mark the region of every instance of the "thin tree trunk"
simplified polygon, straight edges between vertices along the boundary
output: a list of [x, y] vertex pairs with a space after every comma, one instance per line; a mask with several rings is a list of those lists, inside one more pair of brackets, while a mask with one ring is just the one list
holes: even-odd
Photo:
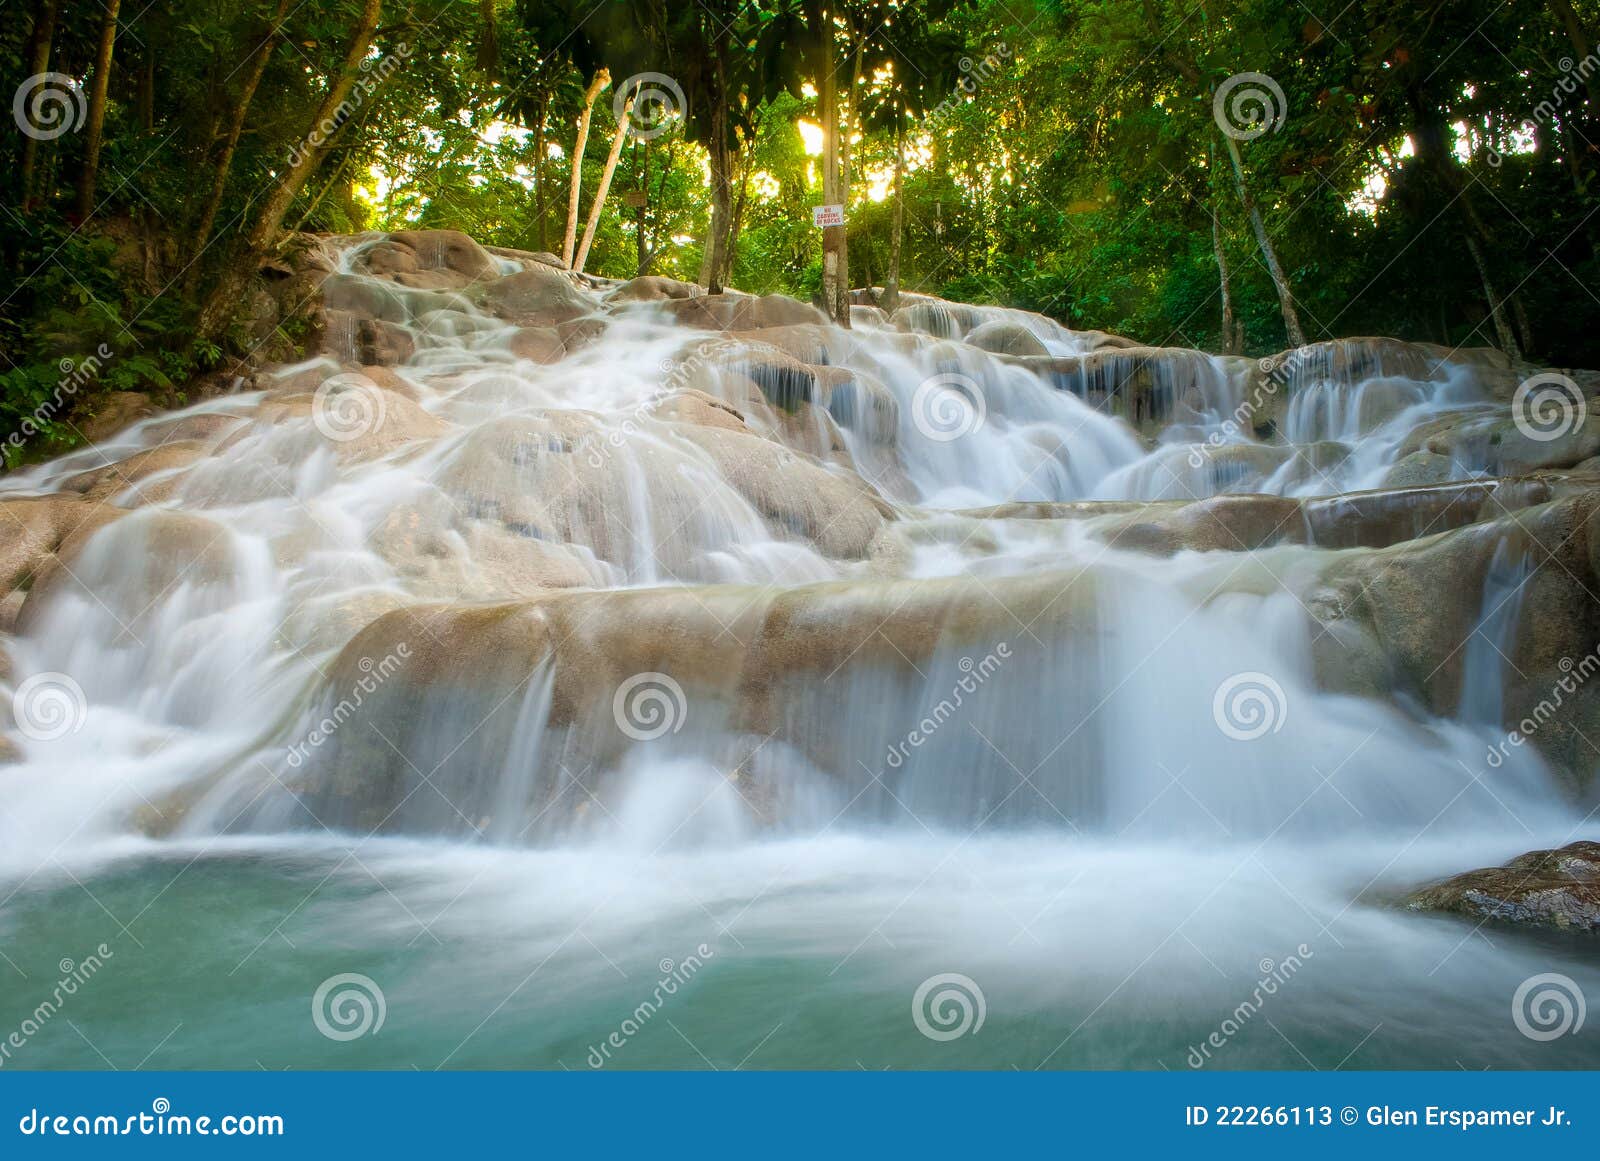
[[1238, 329], [1235, 317], [1231, 291], [1231, 276], [1223, 244], [1220, 217], [1218, 210], [1219, 193], [1216, 172], [1216, 153], [1213, 145], [1209, 151], [1211, 195], [1210, 211], [1213, 248], [1219, 271], [1219, 287], [1221, 302], [1221, 340], [1223, 353], [1238, 354], [1237, 345]]
[[1463, 236], [1468, 251], [1478, 271], [1496, 333], [1502, 350], [1513, 360], [1520, 360], [1521, 352], [1510, 326], [1504, 304], [1495, 291], [1481, 247], [1469, 229]]
[[[823, 201], [825, 205], [840, 204], [839, 197], [838, 117], [833, 58], [833, 32], [831, 11], [825, 10], [820, 28], [819, 71], [821, 75], [819, 98], [823, 135]], [[824, 306], [829, 317], [839, 323], [838, 309], [841, 282], [844, 276], [842, 262], [845, 228], [829, 226], [823, 229], [823, 267], [822, 274]]]
[[333, 172], [296, 221], [292, 229], [294, 233], [302, 230], [328, 194], [334, 190], [349, 167], [353, 154], [348, 149]]
[[649, 184], [649, 141], [635, 142], [634, 155], [640, 174], [639, 190], [643, 196], [636, 208], [636, 277], [645, 276], [648, 259], [648, 253], [645, 229]]
[[[36, 18], [30, 63], [31, 75], [38, 75], [48, 71], [60, 0], [46, 0]], [[24, 138], [20, 177], [21, 189], [21, 202], [24, 214], [30, 212], [33, 204], [34, 181], [40, 141], [34, 136], [28, 133]]]
[[904, 165], [904, 145], [903, 118], [897, 99], [895, 111], [895, 159], [892, 191], [894, 200], [889, 267], [885, 282], [884, 294], [880, 302], [882, 309], [891, 314], [898, 308], [904, 209], [902, 188]]
[[616, 127], [613, 139], [601, 177], [591, 205], [584, 232], [572, 269], [578, 273], [582, 273], [592, 244], [615, 171], [619, 162], [622, 147], [627, 136], [628, 120], [633, 104], [631, 96], [625, 104], [623, 115]]
[[[1574, 9], [1568, 0], [1551, 0], [1551, 5], [1562, 23], [1575, 52], [1575, 59], [1581, 62], [1589, 56], [1591, 50], [1589, 41]], [[1594, 70], [1582, 70], [1587, 95], [1591, 103], [1600, 105], [1600, 88]]]
[[266, 33], [248, 61], [246, 73], [237, 96], [231, 107], [227, 131], [213, 170], [211, 190], [193, 235], [191, 263], [185, 285], [192, 290], [200, 270], [199, 260], [207, 246], [224, 194], [231, 167], [253, 97], [267, 68], [290, 7], [291, 0], [278, 0]]
[[93, 212], [100, 152], [102, 141], [110, 71], [112, 62], [120, 0], [104, 0], [105, 8], [96, 55], [87, 115], [83, 165], [78, 184], [76, 209], [80, 220], [86, 220]]
[[237, 307], [238, 294], [257, 261], [274, 244], [289, 207], [322, 159], [328, 143], [318, 139], [323, 124], [332, 121], [354, 85], [377, 29], [383, 0], [365, 0], [339, 72], [329, 78], [328, 88], [307, 129], [305, 146], [291, 155], [290, 163], [264, 201], [258, 217], [245, 239], [246, 259], [232, 266], [211, 292], [196, 327], [200, 336], [208, 338], [218, 333]]
[[[838, 184], [840, 201], [848, 212], [852, 177], [851, 162], [851, 138], [856, 122], [858, 95], [861, 82], [863, 43], [858, 37], [852, 21], [846, 25], [853, 44], [852, 56], [851, 86], [845, 105], [845, 113], [840, 130]], [[836, 310], [836, 319], [842, 327], [849, 328], [851, 313], [851, 290], [848, 229], [848, 224], [840, 229], [839, 250], [839, 299]]]
[[708, 250], [702, 261], [703, 280], [710, 294], [721, 294], [724, 288], [723, 279], [731, 212], [731, 158], [727, 140], [728, 114], [724, 89], [719, 85], [713, 117], [712, 138], [709, 144], [712, 184], [712, 201]]
[[574, 256], [582, 178], [582, 165], [591, 123], [593, 107], [600, 93], [609, 83], [609, 71], [602, 67], [594, 75], [585, 93], [585, 102], [578, 124], [576, 138], [571, 160], [571, 172], [566, 223], [561, 258], [570, 269]]
[[1306, 346], [1307, 340], [1299, 320], [1289, 282], [1280, 264], [1260, 211], [1248, 188], [1237, 143], [1231, 136], [1223, 135], [1231, 161], [1239, 198], [1248, 215], [1252, 228], [1277, 293], [1289, 343], [1294, 349]]
[[534, 171], [536, 222], [536, 244], [539, 251], [543, 252], [548, 250], [546, 217], [548, 208], [544, 178], [547, 146], [546, 137], [546, 123], [549, 99], [547, 90], [541, 89], [536, 105], [535, 148]]
[[738, 195], [733, 207], [723, 278], [723, 282], [731, 282], [737, 259], [738, 246], [748, 206], [750, 180], [755, 139], [759, 134], [758, 126], [743, 156], [743, 163], [739, 168]]

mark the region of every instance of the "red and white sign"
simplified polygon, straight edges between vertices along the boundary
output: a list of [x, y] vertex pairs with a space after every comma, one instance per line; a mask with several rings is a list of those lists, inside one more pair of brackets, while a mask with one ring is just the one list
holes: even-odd
[[841, 204], [821, 205], [813, 207], [813, 222], [815, 227], [819, 228], [840, 227], [845, 225], [845, 207]]

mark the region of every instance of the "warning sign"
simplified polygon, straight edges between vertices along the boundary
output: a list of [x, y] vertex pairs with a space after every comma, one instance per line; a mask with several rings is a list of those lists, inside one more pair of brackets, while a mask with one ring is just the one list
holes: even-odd
[[845, 226], [845, 213], [843, 204], [821, 205], [813, 207], [813, 222], [815, 227], [822, 228]]

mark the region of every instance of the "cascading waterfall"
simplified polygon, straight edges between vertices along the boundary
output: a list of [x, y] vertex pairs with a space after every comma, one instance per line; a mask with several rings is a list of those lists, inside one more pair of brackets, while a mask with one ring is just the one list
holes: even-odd
[[[373, 273], [386, 238], [330, 246], [330, 321], [321, 355], [258, 379], [257, 389], [144, 421], [102, 445], [0, 480], [0, 499], [41, 503], [68, 492], [129, 509], [35, 579], [9, 649], [12, 690], [36, 674], [70, 675], [85, 703], [76, 729], [24, 736], [0, 817], [0, 860], [15, 884], [0, 929], [37, 949], [42, 914], [81, 934], [97, 921], [74, 879], [148, 947], [173, 934], [169, 897], [227, 927], [215, 956], [263, 994], [268, 1016], [301, 999], [291, 944], [317, 947], [317, 980], [350, 958], [389, 970], [399, 1057], [432, 1067], [536, 963], [542, 982], [452, 1063], [576, 1063], [590, 1030], [658, 960], [705, 941], [722, 957], [702, 986], [744, 1014], [689, 1018], [713, 1055], [735, 1059], [775, 1021], [828, 1030], [874, 1059], [868, 1002], [942, 969], [980, 978], [1023, 1066], [1178, 1061], [1262, 957], [1313, 945], [1318, 969], [1279, 1021], [1330, 1063], [1406, 1004], [1415, 1032], [1370, 1059], [1391, 1062], [1522, 1052], [1495, 1028], [1459, 1035], [1532, 960], [1523, 947], [1453, 949], [1458, 932], [1374, 905], [1406, 883], [1564, 837], [1578, 820], [1537, 749], [1464, 775], [1504, 710], [1503, 657], [1514, 654], [1531, 557], [1500, 541], [1465, 658], [1459, 721], [1381, 688], [1329, 685], [1324, 571], [1369, 557], [1290, 543], [1257, 551], [1150, 554], [1102, 537], [1095, 522], [1140, 510], [1085, 501], [1200, 499], [1232, 491], [1308, 496], [1378, 484], [1420, 425], [1489, 398], [1467, 369], [1412, 366], [1293, 383], [1276, 435], [1235, 419], [1251, 390], [1244, 360], [1106, 349], [1038, 315], [921, 301], [844, 333], [802, 320], [722, 333], [683, 324], [684, 300], [585, 290], [520, 258], [493, 256], [494, 281], [407, 286]], [[837, 974], [855, 989], [830, 1016], [798, 998]], [[141, 453], [171, 455], [135, 480], [94, 474]], [[143, 1031], [132, 1012], [102, 1021], [107, 1043], [133, 1046]], [[885, 1062], [930, 1063], [925, 1044], [894, 1031]], [[375, 333], [409, 352], [393, 365], [357, 364]], [[1268, 1034], [1239, 1055], [1239, 1064], [1287, 1063]], [[818, 1063], [817, 1043], [779, 1043], [771, 1062]], [[415, 251], [422, 271], [445, 270], [451, 253], [436, 239]], [[277, 1063], [286, 1046], [261, 1025], [248, 1050]], [[765, 991], [759, 963], [779, 963], [789, 1000]], [[233, 1060], [183, 1033], [171, 1050]], [[638, 1064], [676, 1060], [664, 1039], [640, 1050]], [[1371, 973], [1396, 980], [1391, 1000], [1365, 993]], [[1494, 467], [1458, 462], [1454, 479]]]
[[1505, 675], [1512, 662], [1516, 635], [1532, 567], [1527, 553], [1514, 548], [1509, 539], [1502, 539], [1496, 547], [1483, 583], [1481, 610], [1478, 622], [1466, 644], [1460, 715], [1464, 721], [1480, 723], [1499, 730], [1504, 716]]

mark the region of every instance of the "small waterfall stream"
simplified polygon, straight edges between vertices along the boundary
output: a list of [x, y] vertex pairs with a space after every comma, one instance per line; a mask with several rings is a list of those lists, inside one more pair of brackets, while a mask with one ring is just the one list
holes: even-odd
[[[658, 968], [704, 943], [716, 957], [681, 1028], [716, 1063], [735, 1062], [777, 1024], [764, 1064], [949, 1065], [899, 1019], [916, 980], [951, 970], [983, 982], [995, 1029], [960, 1064], [1178, 1066], [1263, 960], [1310, 946], [1315, 964], [1274, 1018], [1304, 1054], [1331, 1065], [1390, 1022], [1358, 1064], [1571, 1062], [1592, 1049], [1539, 1057], [1490, 1017], [1539, 956], [1387, 907], [1404, 885], [1565, 838], [1580, 820], [1533, 747], [1467, 778], [1503, 708], [1503, 659], [1514, 653], [1531, 558], [1502, 540], [1487, 574], [1456, 721], [1393, 697], [1329, 690], [1318, 669], [1327, 634], [1308, 603], [1336, 551], [1302, 545], [1157, 556], [1108, 543], [1070, 509], [1078, 501], [1198, 499], [1229, 491], [1308, 495], [1375, 485], [1423, 417], [1481, 404], [1466, 378], [1378, 375], [1297, 385], [1274, 443], [1233, 422], [1249, 393], [1244, 362], [1184, 352], [1153, 366], [1139, 395], [1088, 338], [1019, 312], [922, 304], [847, 333], [800, 321], [723, 335], [683, 324], [681, 305], [547, 285], [524, 260], [495, 259], [556, 322], [528, 326], [483, 288], [407, 287], [372, 273], [381, 235], [334, 246], [332, 285], [413, 352], [394, 366], [356, 366], [365, 330], [336, 315], [324, 354], [257, 381], [259, 389], [144, 421], [107, 443], [0, 480], [7, 501], [86, 493], [105, 461], [157, 450], [173, 459], [104, 498], [130, 510], [34, 586], [9, 646], [12, 690], [35, 674], [69, 675], [84, 703], [77, 728], [23, 739], [0, 813], [0, 937], [20, 964], [54, 962], [83, 940], [117, 939], [119, 966], [81, 1013], [116, 1060], [155, 1047], [148, 1004], [182, 1024], [151, 1064], [577, 1066]], [[389, 990], [385, 1044], [338, 1056], [291, 1017], [320, 979], [358, 969]], [[1245, 1037], [1236, 1064], [1300, 1066], [1270, 1033]], [[651, 1032], [629, 1064], [685, 1064], [683, 1042]], [[38, 1046], [40, 1063], [82, 1064], [81, 1045], [52, 1037]], [[979, 329], [1037, 343], [1020, 354], [972, 345]], [[1294, 447], [1345, 445], [1314, 469]], [[418, 252], [426, 270], [445, 268], [443, 249]]]

